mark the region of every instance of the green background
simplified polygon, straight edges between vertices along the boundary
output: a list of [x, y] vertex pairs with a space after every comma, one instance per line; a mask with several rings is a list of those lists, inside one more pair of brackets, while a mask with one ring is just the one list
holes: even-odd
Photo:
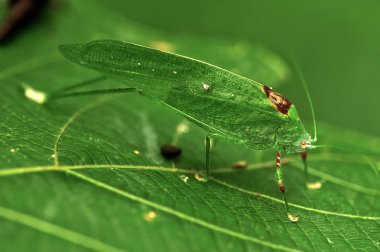
[[[295, 55], [309, 84], [316, 112], [318, 119], [349, 128], [357, 129], [379, 135], [380, 131], [378, 105], [380, 90], [380, 76], [379, 72], [380, 62], [380, 3], [376, 1], [354, 1], [348, 0], [326, 1], [279, 0], [259, 1], [205, 1], [201, 0], [187, 1], [152, 1], [142, 0], [135, 2], [131, 2], [126, 6], [120, 5], [126, 16], [141, 23], [168, 31], [175, 34], [182, 33], [220, 37], [232, 39], [248, 39], [255, 42], [261, 42], [284, 58], [289, 60], [289, 55]], [[291, 101], [295, 102], [303, 118], [307, 119], [311, 118], [303, 90], [296, 79], [291, 81], [282, 90]]]

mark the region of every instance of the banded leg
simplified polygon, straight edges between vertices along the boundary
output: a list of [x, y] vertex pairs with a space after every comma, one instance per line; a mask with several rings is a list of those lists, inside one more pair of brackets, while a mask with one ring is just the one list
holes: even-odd
[[283, 182], [283, 178], [281, 166], [281, 153], [278, 151], [276, 151], [276, 177], [278, 185], [282, 193], [285, 204], [286, 209], [288, 218], [293, 222], [297, 222], [298, 221], [298, 217], [291, 215], [289, 209], [288, 203], [285, 191], [285, 187]]

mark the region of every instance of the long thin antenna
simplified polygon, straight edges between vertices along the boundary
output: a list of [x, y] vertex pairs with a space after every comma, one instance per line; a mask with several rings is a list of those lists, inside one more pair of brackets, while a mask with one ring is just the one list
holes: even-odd
[[310, 107], [312, 114], [314, 130], [314, 137], [313, 142], [316, 142], [317, 140], [317, 132], [315, 115], [314, 108], [308, 87], [307, 85], [303, 74], [294, 56], [292, 58], [293, 64], [301, 82], [308, 99]]
[[329, 148], [339, 150], [341, 150], [349, 152], [351, 151], [345, 148], [339, 147], [341, 146], [331, 145], [315, 145], [313, 144], [311, 145], [310, 146], [311, 149], [318, 148]]

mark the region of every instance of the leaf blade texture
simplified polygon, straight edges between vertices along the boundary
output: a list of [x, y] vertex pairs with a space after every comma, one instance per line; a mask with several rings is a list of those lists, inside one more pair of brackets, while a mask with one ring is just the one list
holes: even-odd
[[[311, 180], [323, 182], [320, 190], [305, 190], [303, 172], [297, 156], [290, 156], [284, 165], [286, 182], [292, 209], [302, 217], [297, 224], [289, 223], [273, 175], [273, 153], [257, 152], [220, 141], [214, 143], [212, 155], [212, 175], [214, 179], [208, 183], [200, 183], [193, 174], [204, 168], [204, 131], [193, 124], [187, 124], [189, 131], [180, 135], [176, 142], [183, 150], [173, 169], [171, 162], [163, 159], [159, 153], [160, 144], [172, 143], [178, 126], [183, 126], [183, 118], [143, 97], [135, 96], [90, 97], [62, 100], [48, 106], [42, 106], [26, 98], [21, 87], [25, 84], [43, 92], [49, 92], [98, 75], [74, 65], [61, 57], [56, 50], [58, 44], [109, 38], [153, 46], [171, 45], [173, 51], [206, 61], [227, 69], [239, 68], [238, 73], [262, 82], [283, 83], [284, 69], [288, 69], [285, 64], [265, 47], [246, 44], [244, 51], [251, 56], [241, 61], [245, 64], [236, 64], [242, 56], [236, 52], [235, 43], [219, 41], [190, 37], [174, 37], [133, 23], [103, 1], [68, 1], [68, 5], [55, 19], [55, 27], [49, 40], [40, 41], [49, 24], [42, 22], [20, 37], [18, 42], [1, 48], [0, 75], [0, 156], [0, 250], [25, 251], [32, 248], [38, 251], [103, 251], [107, 250], [136, 251], [207, 251], [296, 250], [377, 250], [379, 238], [377, 187], [378, 180], [367, 161], [355, 155], [331, 151], [309, 152]], [[318, 123], [321, 143], [337, 144], [367, 153], [378, 169], [380, 139], [361, 133]], [[234, 171], [231, 166], [240, 160], [248, 162], [248, 170]], [[262, 62], [273, 62], [267, 58], [276, 58], [273, 64], [286, 66], [275, 71]], [[215, 52], [229, 52], [240, 56], [231, 61]], [[112, 87], [119, 84], [105, 80], [98, 87]], [[109, 17], [107, 22], [99, 18], [99, 14]]]

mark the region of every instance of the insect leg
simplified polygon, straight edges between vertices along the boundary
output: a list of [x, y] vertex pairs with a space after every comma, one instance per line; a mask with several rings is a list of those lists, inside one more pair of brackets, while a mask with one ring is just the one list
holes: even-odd
[[210, 159], [211, 143], [211, 139], [214, 138], [224, 138], [224, 137], [218, 134], [213, 133], [209, 133], [211, 134], [206, 135], [205, 139], [206, 151], [206, 156], [205, 173], [205, 179], [203, 180], [207, 181], [209, 179], [210, 175]]
[[70, 91], [84, 87], [90, 85], [95, 84], [102, 81], [106, 80], [107, 78], [103, 76], [101, 76], [94, 78], [85, 80], [81, 82], [56, 90], [49, 94], [49, 96], [53, 97], [64, 93], [68, 93]]
[[84, 91], [67, 93], [59, 94], [51, 96], [49, 96], [48, 100], [53, 100], [62, 98], [78, 96], [93, 95], [101, 95], [110, 94], [127, 93], [136, 92], [141, 94], [142, 92], [142, 90], [137, 88], [117, 88], [115, 89], [105, 89], [88, 91]]
[[284, 182], [283, 184], [283, 179], [281, 165], [281, 153], [278, 151], [276, 151], [276, 177], [278, 185], [282, 193], [286, 208], [288, 217], [292, 222], [294, 222], [298, 221], [298, 217], [296, 217], [290, 214], [288, 203], [286, 196]]
[[206, 145], [206, 164], [205, 177], [206, 181], [208, 180], [210, 172], [209, 173], [210, 163], [210, 153], [211, 141], [210, 134], [208, 134], [205, 139]]
[[306, 181], [308, 181], [308, 172], [307, 157], [307, 153], [308, 152], [305, 151], [301, 152], [301, 157], [303, 161], [304, 165], [304, 169]]

